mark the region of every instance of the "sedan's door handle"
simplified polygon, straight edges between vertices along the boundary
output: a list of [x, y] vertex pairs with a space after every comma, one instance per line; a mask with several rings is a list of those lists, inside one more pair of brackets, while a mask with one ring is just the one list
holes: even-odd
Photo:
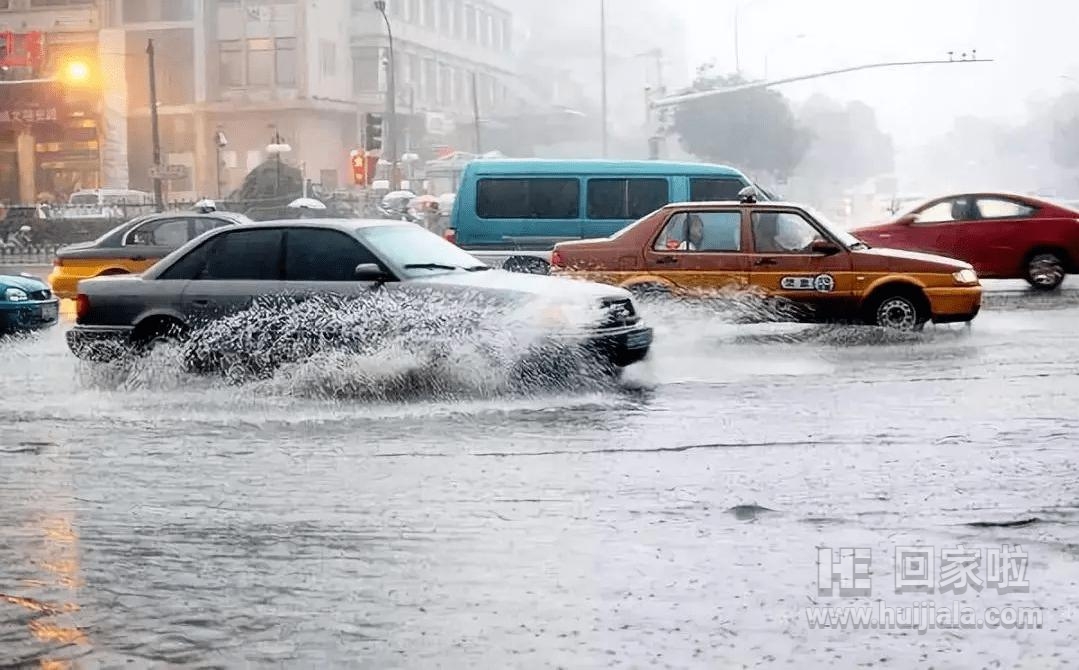
[[674, 264], [678, 262], [678, 258], [675, 256], [669, 256], [665, 257], [661, 257], [654, 261], [658, 264]]
[[763, 266], [776, 265], [777, 261], [772, 258], [761, 258], [756, 261], [755, 265], [759, 266]]
[[129, 260], [136, 261], [145, 261], [147, 257], [141, 256], [134, 256]]
[[210, 302], [208, 299], [194, 299], [192, 302], [193, 305], [199, 307], [204, 307], [209, 306]]

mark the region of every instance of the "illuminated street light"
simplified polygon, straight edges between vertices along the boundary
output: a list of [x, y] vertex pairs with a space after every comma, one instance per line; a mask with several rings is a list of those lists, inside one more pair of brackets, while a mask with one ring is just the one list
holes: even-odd
[[91, 76], [91, 68], [85, 61], [77, 60], [72, 60], [64, 64], [60, 73], [60, 78], [62, 82], [70, 85], [84, 85], [90, 82]]

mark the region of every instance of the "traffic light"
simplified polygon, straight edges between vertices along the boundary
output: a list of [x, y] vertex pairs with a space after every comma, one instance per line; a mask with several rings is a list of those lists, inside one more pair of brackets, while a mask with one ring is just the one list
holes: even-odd
[[366, 166], [366, 158], [364, 152], [356, 150], [351, 152], [351, 165], [354, 183], [356, 185], [367, 185]]
[[365, 116], [365, 149], [369, 151], [382, 149], [383, 144], [383, 118], [382, 114], [376, 113], [367, 113]]

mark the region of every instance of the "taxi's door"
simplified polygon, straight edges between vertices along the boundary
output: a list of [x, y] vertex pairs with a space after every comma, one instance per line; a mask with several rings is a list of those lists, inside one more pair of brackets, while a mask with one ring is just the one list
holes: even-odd
[[850, 253], [839, 244], [829, 253], [812, 250], [815, 243], [824, 241], [833, 242], [827, 232], [804, 213], [796, 210], [786, 211], [769, 209], [750, 212], [749, 226], [753, 247], [748, 257], [750, 268], [750, 283], [771, 296], [791, 301], [808, 307], [817, 318], [849, 316], [857, 305]]
[[656, 237], [652, 239], [644, 251], [645, 267], [648, 273], [659, 277], [682, 290], [694, 292], [710, 292], [727, 289], [743, 289], [749, 281], [749, 268], [745, 254], [747, 246], [744, 234], [743, 213], [738, 207], [727, 208], [686, 210], [673, 213]]

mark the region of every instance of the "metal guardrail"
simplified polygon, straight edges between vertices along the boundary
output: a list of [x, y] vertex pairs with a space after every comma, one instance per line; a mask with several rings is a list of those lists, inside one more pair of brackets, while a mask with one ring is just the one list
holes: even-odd
[[[154, 212], [153, 204], [120, 204], [100, 205], [9, 205], [0, 209], [0, 263], [17, 256], [37, 257], [50, 257], [56, 248], [69, 244], [93, 240], [132, 218]], [[286, 206], [295, 198], [290, 196], [253, 201], [214, 201], [219, 210], [245, 214], [256, 220], [288, 218], [296, 214]], [[363, 202], [336, 197], [321, 197], [322, 201], [327, 204], [326, 214], [332, 216], [354, 216], [362, 214], [364, 206]], [[165, 211], [190, 211], [196, 202], [177, 201], [166, 204]]]

